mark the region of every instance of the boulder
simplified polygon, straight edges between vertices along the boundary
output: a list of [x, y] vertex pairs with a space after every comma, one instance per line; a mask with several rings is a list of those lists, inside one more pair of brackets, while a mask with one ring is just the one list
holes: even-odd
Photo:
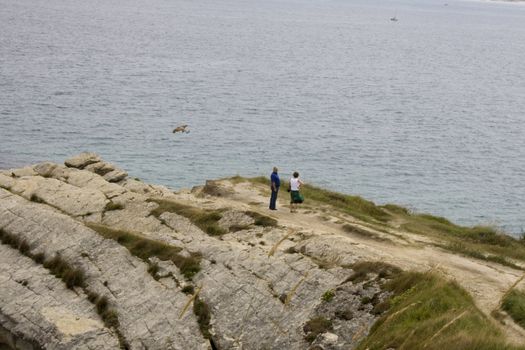
[[29, 200], [36, 202], [42, 202], [50, 205], [72, 216], [82, 216], [104, 211], [105, 206], [109, 201], [103, 193], [97, 190], [86, 188], [79, 188], [52, 178], [43, 178], [38, 175], [33, 177], [25, 177], [18, 179], [11, 188], [11, 191], [20, 195]]
[[69, 167], [77, 168], [82, 169], [88, 165], [91, 164], [96, 163], [101, 161], [101, 159], [96, 153], [88, 152], [84, 152], [80, 154], [70, 158], [65, 161], [65, 165]]
[[10, 169], [12, 176], [16, 177], [33, 176], [37, 175], [37, 174], [33, 169], [33, 168], [29, 166], [27, 167], [16, 169]]
[[229, 196], [233, 194], [233, 190], [229, 188], [227, 188], [222, 185], [217, 181], [213, 180], [206, 180], [205, 186], [202, 189], [202, 193], [213, 196], [220, 197], [224, 197]]
[[37, 164], [33, 166], [33, 170], [39, 175], [43, 177], [52, 177], [53, 173], [57, 167], [59, 165], [58, 164], [50, 162], [43, 162]]
[[4, 175], [5, 174], [0, 174], [0, 187], [2, 188], [9, 189], [14, 185], [16, 181], [12, 177]]
[[94, 163], [87, 165], [84, 169], [88, 171], [90, 171], [102, 176], [114, 170], [115, 170], [115, 166], [109, 163], [101, 161], [101, 162]]
[[125, 179], [128, 175], [125, 171], [119, 169], [115, 169], [115, 170], [109, 172], [103, 176], [104, 179], [109, 182], [118, 182]]

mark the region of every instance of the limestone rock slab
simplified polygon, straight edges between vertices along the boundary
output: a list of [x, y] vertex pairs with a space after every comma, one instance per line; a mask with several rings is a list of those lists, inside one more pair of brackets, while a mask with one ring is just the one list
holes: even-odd
[[16, 250], [6, 245], [0, 244], [0, 324], [9, 336], [6, 343], [13, 348], [23, 348], [20, 344], [24, 344], [31, 349], [34, 345], [45, 344], [46, 348], [61, 349], [114, 349], [118, 347], [118, 341], [115, 335], [105, 327], [94, 307], [87, 299], [82, 291], [73, 291], [66, 288], [64, 282], [50, 274], [47, 270]]
[[96, 153], [88, 152], [84, 152], [80, 154], [79, 154], [68, 159], [64, 162], [66, 166], [76, 168], [82, 169], [83, 168], [90, 164], [96, 163], [101, 161], [101, 158]]

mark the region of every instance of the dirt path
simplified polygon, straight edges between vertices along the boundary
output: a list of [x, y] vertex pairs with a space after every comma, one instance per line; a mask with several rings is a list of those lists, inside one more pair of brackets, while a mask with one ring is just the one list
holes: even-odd
[[[230, 191], [231, 195], [214, 198], [213, 206], [255, 211], [274, 218], [284, 227], [311, 234], [331, 238], [343, 246], [346, 252], [363, 260], [378, 260], [393, 264], [407, 270], [427, 271], [431, 269], [457, 282], [471, 294], [479, 308], [502, 329], [511, 343], [518, 344], [525, 344], [525, 331], [508, 317], [503, 320], [504, 324], [497, 321], [491, 316], [491, 312], [498, 308], [501, 298], [515, 282], [523, 276], [524, 272], [505, 266], [490, 262], [457, 255], [432, 245], [433, 241], [431, 238], [408, 233], [400, 230], [392, 229], [387, 233], [371, 229], [367, 224], [353, 218], [337, 212], [304, 206], [296, 213], [290, 213], [288, 207], [288, 193], [282, 191], [279, 195], [277, 211], [269, 211], [268, 206], [268, 197], [252, 183], [243, 182], [236, 184], [225, 180], [220, 183]], [[179, 199], [204, 205], [213, 203], [187, 193], [179, 193]], [[371, 237], [343, 230], [343, 224], [347, 224], [364, 229], [372, 233]]]

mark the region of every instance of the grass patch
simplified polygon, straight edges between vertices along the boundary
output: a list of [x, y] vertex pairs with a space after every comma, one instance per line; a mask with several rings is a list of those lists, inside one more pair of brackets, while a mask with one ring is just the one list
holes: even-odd
[[202, 334], [205, 339], [211, 339], [210, 326], [211, 316], [210, 309], [207, 303], [202, 300], [196, 295], [193, 305], [193, 310], [195, 315], [196, 315], [200, 330]]
[[108, 328], [112, 328], [115, 332], [119, 341], [120, 348], [125, 350], [130, 349], [130, 346], [120, 330], [120, 324], [118, 316], [118, 312], [110, 306], [107, 296], [100, 296], [99, 294], [92, 292], [87, 292], [87, 296], [89, 301], [94, 305], [97, 312], [103, 321], [104, 325]]
[[[495, 262], [516, 268], [508, 259], [513, 259], [525, 261], [525, 239], [517, 239], [502, 233], [491, 227], [483, 226], [466, 227], [455, 224], [445, 218], [433, 215], [412, 213], [406, 208], [393, 204], [377, 205], [360, 197], [342, 194], [326, 190], [314, 186], [304, 185], [301, 190], [304, 196], [314, 203], [323, 205], [322, 211], [336, 210], [339, 212], [348, 214], [365, 222], [375, 229], [390, 233], [385, 228], [399, 229], [413, 233], [424, 235], [435, 239], [446, 249], [457, 252], [453, 244], [463, 244], [465, 248], [462, 253], [474, 257], [473, 252], [479, 252], [478, 258]], [[236, 183], [249, 181], [255, 184], [263, 184], [269, 187], [269, 181], [266, 177], [248, 178], [237, 177], [232, 180]], [[344, 227], [346, 230], [372, 238], [368, 232], [359, 232], [349, 227]]]
[[129, 344], [120, 331], [117, 311], [108, 307], [108, 301], [106, 297], [101, 297], [97, 294], [87, 291], [85, 280], [85, 275], [83, 271], [72, 266], [64, 260], [57, 254], [51, 259], [46, 260], [44, 253], [31, 254], [29, 246], [25, 240], [21, 240], [19, 237], [9, 234], [0, 228], [0, 242], [7, 244], [18, 250], [23, 254], [50, 271], [56, 277], [61, 279], [66, 284], [67, 288], [72, 289], [79, 286], [86, 294], [89, 301], [94, 304], [97, 312], [100, 316], [107, 328], [113, 328], [119, 340], [120, 348], [126, 350], [130, 348]]
[[219, 236], [228, 232], [219, 226], [218, 222], [222, 217], [221, 211], [217, 210], [207, 210], [189, 206], [181, 204], [176, 202], [156, 199], [150, 199], [149, 201], [159, 204], [157, 205], [159, 206], [150, 213], [158, 218], [165, 212], [174, 213], [185, 217], [206, 233], [212, 236]]
[[366, 200], [358, 196], [347, 195], [319, 188], [311, 185], [305, 185], [301, 187], [301, 192], [306, 199], [322, 203], [327, 204], [366, 222], [386, 222], [390, 219], [390, 215], [380, 207], [375, 205], [373, 202]]
[[121, 210], [125, 208], [124, 207], [121, 203], [116, 203], [112, 201], [110, 201], [106, 204], [105, 209], [105, 211]]
[[332, 321], [323, 317], [315, 317], [306, 322], [307, 323], [303, 326], [303, 330], [305, 334], [305, 339], [310, 343], [316, 339], [318, 335], [328, 331], [332, 329]]
[[181, 291], [186, 294], [190, 295], [194, 294], [195, 290], [194, 286], [192, 285], [187, 285], [183, 287]]
[[201, 258], [199, 254], [193, 254], [188, 257], [180, 254], [181, 248], [177, 247], [161, 242], [147, 238], [137, 233], [121, 230], [117, 230], [104, 225], [92, 223], [87, 223], [86, 225], [97, 232], [105, 238], [113, 239], [128, 249], [130, 253], [140, 258], [150, 265], [149, 260], [150, 257], [156, 257], [161, 260], [166, 261], [172, 261], [178, 267], [180, 271], [187, 279], [191, 279], [194, 275], [200, 271], [200, 262]]
[[37, 203], [44, 203], [44, 200], [37, 195], [36, 194], [32, 194], [30, 197], [30, 201]]
[[[390, 218], [390, 214], [372, 202], [364, 199], [358, 196], [347, 195], [327, 190], [314, 186], [306, 184], [306, 185], [301, 186], [301, 192], [305, 198], [311, 201], [329, 205], [343, 212], [367, 222], [387, 222]], [[257, 184], [261, 184], [270, 187], [269, 179], [265, 177], [245, 178], [238, 176], [229, 179], [234, 183], [238, 183], [248, 181]], [[285, 188], [287, 186], [284, 182], [281, 187]]]
[[504, 297], [502, 305], [502, 309], [506, 311], [513, 319], [513, 320], [523, 328], [525, 328], [525, 292], [514, 289]]
[[388, 279], [393, 277], [401, 273], [401, 269], [395, 266], [385, 263], [378, 261], [361, 261], [363, 262], [358, 262], [350, 266], [353, 271], [352, 275], [346, 280], [355, 283], [363, 282], [368, 279], [368, 274], [376, 274], [378, 279], [384, 278]]
[[71, 289], [75, 287], [85, 287], [85, 276], [82, 270], [73, 267], [68, 263], [59, 256], [61, 255], [56, 255], [52, 259], [48, 260], [43, 263], [44, 268], [48, 269], [54, 276], [63, 280], [67, 287]]
[[515, 264], [504, 257], [481, 252], [477, 250], [473, 250], [463, 243], [455, 242], [444, 246], [438, 245], [440, 247], [463, 255], [482, 260], [489, 261], [493, 262], [519, 270], [523, 270], [522, 267]]
[[326, 302], [328, 302], [332, 301], [335, 295], [335, 292], [332, 290], [328, 290], [322, 295], [321, 299]]
[[254, 219], [254, 224], [258, 226], [269, 227], [275, 227], [278, 225], [278, 221], [275, 219], [261, 214], [253, 211], [248, 211], [244, 213]]
[[470, 295], [455, 283], [429, 273], [402, 272], [383, 285], [386, 290], [393, 292], [395, 296], [390, 299], [390, 309], [373, 326], [368, 336], [359, 345], [356, 349], [381, 349], [394, 348], [399, 350], [404, 349], [436, 349], [458, 350], [463, 349], [500, 350], [523, 349], [506, 344], [504, 335], [494, 325], [475, 305]]
[[34, 254], [31, 253], [30, 245], [23, 239], [17, 236], [9, 234], [1, 228], [0, 231], [0, 241], [5, 244], [8, 245], [17, 250], [22, 254], [30, 258], [38, 264], [42, 264], [44, 268], [48, 269], [52, 274], [63, 281], [69, 289], [73, 289], [75, 287], [85, 287], [85, 276], [82, 270], [79, 269], [72, 266], [64, 260], [58, 255], [49, 260], [45, 261], [45, 257], [42, 253]]

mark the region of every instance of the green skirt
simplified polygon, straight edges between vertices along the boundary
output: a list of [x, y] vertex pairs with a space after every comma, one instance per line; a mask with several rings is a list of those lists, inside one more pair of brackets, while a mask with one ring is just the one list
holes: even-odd
[[291, 203], [303, 203], [304, 199], [304, 198], [300, 193], [299, 191], [292, 191], [290, 192], [291, 198]]

